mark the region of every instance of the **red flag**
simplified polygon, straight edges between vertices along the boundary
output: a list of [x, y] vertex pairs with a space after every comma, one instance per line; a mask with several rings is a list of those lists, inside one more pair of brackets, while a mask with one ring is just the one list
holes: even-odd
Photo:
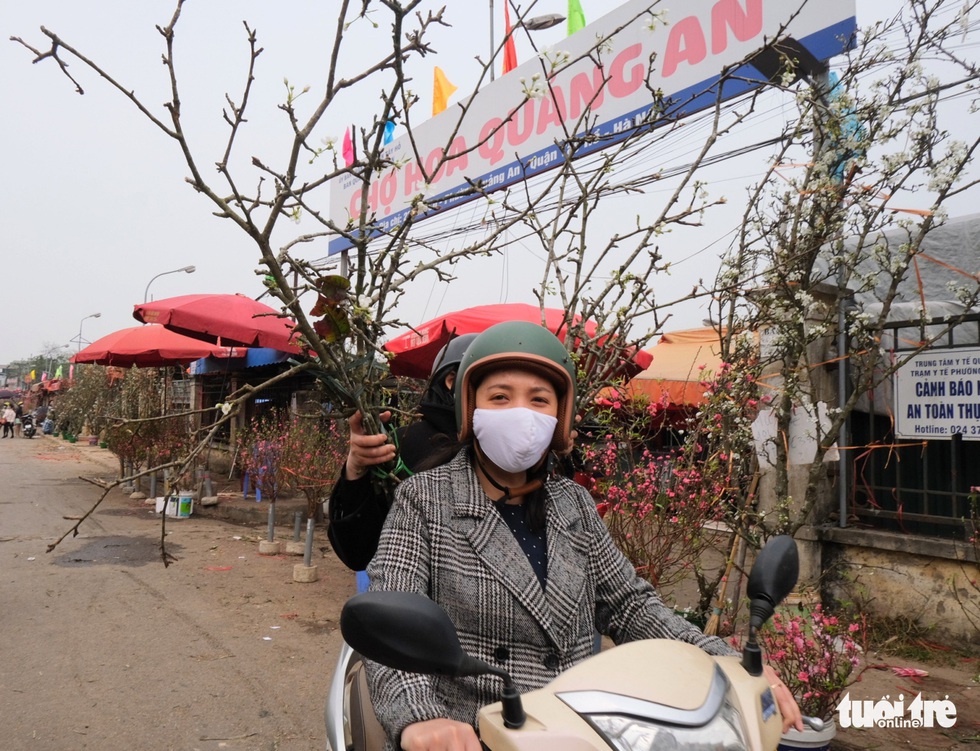
[[342, 154], [345, 165], [349, 167], [354, 161], [354, 151], [351, 130], [352, 129], [348, 128], [345, 132], [342, 149]]
[[512, 70], [517, 67], [517, 60], [516, 49], [512, 33], [512, 29], [509, 14], [508, 2], [506, 0], [504, 4], [505, 28], [506, 39], [504, 47], [503, 68], [503, 74], [505, 75]]

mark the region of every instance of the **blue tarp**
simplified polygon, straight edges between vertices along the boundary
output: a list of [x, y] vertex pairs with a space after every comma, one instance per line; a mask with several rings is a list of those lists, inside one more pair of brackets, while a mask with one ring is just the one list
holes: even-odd
[[269, 348], [228, 348], [229, 357], [209, 357], [196, 360], [190, 364], [190, 375], [200, 375], [222, 373], [275, 364], [284, 362], [290, 357], [289, 353]]

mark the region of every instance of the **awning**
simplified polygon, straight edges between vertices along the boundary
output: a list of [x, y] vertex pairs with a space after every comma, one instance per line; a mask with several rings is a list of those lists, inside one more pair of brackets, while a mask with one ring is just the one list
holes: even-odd
[[722, 362], [718, 330], [711, 328], [703, 328], [664, 333], [656, 345], [646, 350], [653, 357], [651, 365], [627, 383], [624, 390], [629, 395], [644, 395], [654, 403], [666, 398], [668, 405], [696, 407], [706, 402], [703, 381], [710, 380]]
[[289, 353], [270, 348], [228, 348], [228, 357], [209, 357], [197, 360], [190, 364], [189, 371], [191, 375], [204, 375], [237, 371], [245, 369], [283, 363], [291, 357]]

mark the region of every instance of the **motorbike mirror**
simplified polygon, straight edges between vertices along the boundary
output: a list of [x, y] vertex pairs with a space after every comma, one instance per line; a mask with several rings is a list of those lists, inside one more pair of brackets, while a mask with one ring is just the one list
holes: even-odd
[[799, 570], [798, 550], [791, 536], [778, 536], [771, 539], [759, 553], [750, 572], [747, 590], [750, 601], [750, 616], [748, 637], [742, 655], [742, 665], [750, 675], [758, 676], [763, 674], [762, 654], [757, 639], [757, 631], [773, 615], [775, 608], [790, 592], [797, 582]]
[[511, 677], [507, 672], [470, 656], [463, 650], [453, 623], [443, 609], [427, 597], [415, 593], [378, 591], [359, 594], [347, 601], [341, 612], [340, 624], [343, 637], [349, 646], [368, 659], [397, 670], [454, 677], [493, 674], [503, 679], [504, 686], [501, 692], [502, 714], [505, 727], [515, 729], [522, 727], [526, 719], [520, 696]]
[[399, 592], [366, 592], [349, 599], [341, 611], [340, 625], [344, 640], [364, 657], [394, 669], [408, 672], [452, 676], [478, 675], [497, 671], [487, 664], [468, 655], [461, 646], [454, 625], [441, 607], [428, 598], [415, 593]]
[[751, 627], [760, 627], [773, 613], [776, 606], [790, 593], [797, 582], [799, 573], [799, 558], [796, 544], [792, 536], [782, 535], [771, 539], [758, 554], [750, 573], [747, 588], [747, 593], [751, 601], [752, 617]]

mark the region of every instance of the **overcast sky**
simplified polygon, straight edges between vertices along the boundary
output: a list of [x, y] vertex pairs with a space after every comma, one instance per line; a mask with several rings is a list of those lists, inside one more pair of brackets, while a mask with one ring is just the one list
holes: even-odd
[[[166, 25], [174, 8], [172, 0], [103, 0], [97, 4], [68, 0], [3, 1], [0, 12], [0, 146], [4, 176], [0, 183], [0, 242], [4, 271], [0, 310], [0, 363], [24, 358], [58, 345], [75, 349], [79, 328], [87, 341], [136, 323], [131, 314], [154, 275], [193, 263], [196, 273], [167, 274], [153, 281], [148, 294], [155, 298], [202, 292], [238, 292], [257, 297], [263, 290], [256, 274], [258, 251], [240, 229], [211, 215], [212, 205], [184, 182], [187, 169], [177, 148], [116, 92], [78, 64], [72, 66], [86, 92], [81, 97], [51, 61], [32, 66], [30, 51], [7, 39], [18, 35], [35, 47], [46, 48], [41, 24], [95, 60], [164, 116], [161, 104], [170, 97], [160, 57], [164, 47], [154, 25]], [[178, 31], [178, 67], [183, 79], [183, 114], [206, 173], [221, 154], [225, 132], [220, 112], [225, 92], [239, 93], [247, 54], [243, 19], [257, 29], [262, 48], [249, 126], [241, 143], [243, 157], [258, 155], [271, 164], [282, 164], [289, 135], [283, 114], [274, 107], [284, 97], [284, 77], [299, 89], [310, 83], [317, 90], [326, 65], [325, 44], [336, 22], [338, 2], [238, 0], [231, 4], [188, 0]], [[414, 87], [429, 107], [432, 64], [440, 64], [462, 91], [479, 73], [472, 55], [488, 47], [487, 10], [473, 12], [480, 3], [448, 2], [447, 18], [455, 25], [432, 36], [439, 59], [426, 58]], [[500, 278], [477, 289], [460, 283], [450, 290], [422, 289], [407, 304], [406, 316], [418, 315], [420, 321], [467, 305], [531, 301], [531, 284], [513, 258], [496, 260], [488, 272]], [[678, 247], [677, 286], [684, 289], [712, 264], [712, 252], [696, 255]], [[349, 32], [357, 42], [344, 60], [348, 74], [359, 71], [378, 37], [356, 27]], [[330, 114], [326, 126], [339, 138], [358, 103], [352, 100], [350, 109]], [[705, 312], [692, 308], [676, 319], [673, 329], [699, 325]], [[860, 25], [879, 12], [881, 1], [858, 0]], [[540, 0], [535, 13], [566, 13], [567, 0]], [[581, 0], [588, 21], [594, 21], [608, 5], [606, 0]], [[564, 26], [537, 34], [540, 45], [561, 43]], [[372, 90], [360, 105], [373, 108]], [[326, 256], [325, 246], [310, 257]], [[521, 62], [529, 51], [519, 46]]]

